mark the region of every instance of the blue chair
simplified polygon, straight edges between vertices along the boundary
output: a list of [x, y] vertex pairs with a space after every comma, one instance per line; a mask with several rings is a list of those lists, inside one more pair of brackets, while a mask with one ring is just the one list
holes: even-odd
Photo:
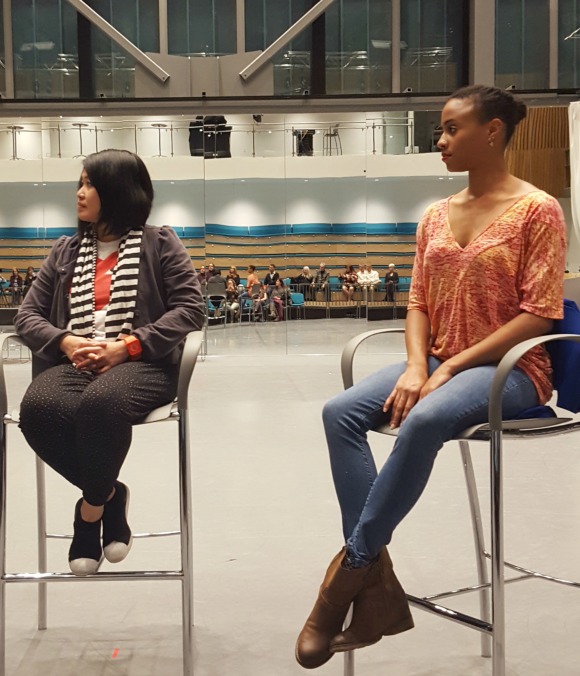
[[[476, 554], [477, 584], [471, 586], [422, 597], [407, 595], [412, 606], [475, 630], [481, 633], [481, 656], [492, 657], [492, 676], [505, 676], [505, 604], [504, 583], [536, 579], [553, 582], [575, 588], [580, 588], [580, 582], [570, 581], [528, 569], [504, 560], [502, 445], [504, 436], [523, 439], [532, 436], [559, 435], [580, 429], [580, 420], [570, 417], [558, 418], [550, 407], [537, 407], [529, 412], [531, 417], [503, 422], [501, 415], [503, 390], [509, 374], [524, 354], [537, 345], [549, 343], [551, 355], [561, 346], [573, 345], [576, 349], [575, 359], [580, 359], [580, 325], [578, 333], [560, 333], [526, 340], [508, 351], [499, 364], [490, 390], [489, 423], [472, 427], [466, 430], [455, 439], [459, 443], [466, 481]], [[480, 505], [468, 441], [485, 441], [489, 443], [491, 475], [491, 542], [490, 553], [485, 549]], [[381, 334], [404, 333], [403, 328], [369, 330], [351, 339], [343, 350], [341, 358], [342, 379], [345, 389], [353, 385], [353, 361], [357, 349], [365, 340]], [[441, 605], [441, 599], [474, 591], [479, 593], [480, 617], [475, 617]], [[565, 365], [561, 364], [559, 374], [553, 361], [555, 383], [578, 378], [578, 373], [567, 373]], [[348, 652], [344, 658], [344, 676], [354, 676], [354, 652]], [[385, 425], [373, 431], [395, 437], [398, 433]], [[517, 575], [505, 581], [505, 568], [515, 571]], [[565, 407], [565, 402], [558, 391], [558, 406]], [[491, 560], [491, 582], [488, 573], [487, 559]], [[555, 326], [556, 331], [565, 326], [563, 322]], [[577, 413], [580, 406], [574, 405], [573, 413]], [[488, 601], [491, 590], [491, 609]], [[552, 672], [557, 673], [555, 665]]]
[[[292, 311], [296, 309], [296, 316], [299, 318], [305, 318], [305, 303], [304, 294], [296, 292], [291, 292], [290, 296], [291, 298], [291, 304], [287, 308], [290, 312], [290, 318], [292, 315]], [[299, 316], [302, 315], [302, 317]]]

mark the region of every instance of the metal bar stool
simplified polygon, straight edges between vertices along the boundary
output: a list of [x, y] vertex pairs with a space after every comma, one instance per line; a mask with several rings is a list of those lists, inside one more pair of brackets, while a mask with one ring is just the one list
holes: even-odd
[[79, 135], [79, 154], [73, 156], [73, 159], [84, 158], [85, 154], [83, 152], [83, 129], [89, 127], [89, 123], [76, 122], [78, 123], [72, 123], [72, 126], [78, 129]]
[[23, 160], [18, 155], [18, 149], [17, 144], [18, 134], [25, 128], [21, 125], [9, 125], [7, 128], [11, 130], [12, 138], [12, 160]]
[[[453, 440], [459, 442], [467, 489], [474, 541], [478, 582], [471, 586], [422, 597], [406, 596], [412, 606], [475, 630], [481, 633], [481, 656], [492, 657], [492, 676], [505, 676], [505, 584], [525, 580], [538, 579], [580, 589], [580, 583], [534, 571], [504, 560], [502, 437], [522, 438], [561, 434], [580, 429], [580, 420], [571, 418], [539, 418], [503, 421], [501, 415], [503, 390], [509, 374], [523, 355], [535, 346], [558, 340], [580, 341], [580, 334], [555, 334], [526, 340], [509, 350], [500, 362], [490, 389], [489, 423], [468, 428]], [[491, 548], [489, 553], [485, 547], [480, 506], [469, 445], [469, 441], [484, 441], [490, 444]], [[353, 361], [357, 349], [366, 339], [382, 334], [405, 333], [405, 328], [370, 330], [353, 338], [346, 344], [341, 357], [341, 370], [345, 390], [353, 385]], [[470, 592], [479, 592], [480, 617], [474, 617], [441, 605], [440, 599]], [[344, 658], [344, 676], [355, 676], [354, 652], [346, 652]], [[373, 431], [396, 437], [397, 432], [384, 425]], [[505, 567], [519, 574], [505, 580]], [[491, 583], [488, 574], [487, 559], [491, 560]], [[491, 609], [488, 601], [491, 592]]]
[[[38, 532], [38, 573], [10, 573], [6, 571], [6, 432], [9, 425], [18, 422], [19, 411], [8, 413], [6, 386], [3, 363], [0, 357], [0, 412], [2, 418], [0, 450], [0, 676], [5, 676], [5, 661], [6, 639], [5, 632], [6, 610], [6, 585], [14, 583], [34, 583], [38, 585], [38, 629], [47, 629], [47, 584], [52, 582], [117, 581], [152, 580], [181, 581], [182, 600], [183, 676], [193, 676], [192, 636], [193, 616], [193, 582], [190, 461], [189, 454], [188, 389], [202, 341], [202, 331], [189, 333], [186, 339], [180, 365], [177, 396], [174, 402], [154, 410], [137, 424], [148, 424], [166, 421], [178, 422], [180, 513], [180, 530], [155, 533], [134, 534], [134, 538], [155, 537], [174, 535], [180, 536], [181, 552], [181, 566], [179, 570], [108, 572], [78, 577], [71, 573], [47, 572], [47, 538], [70, 538], [71, 536], [47, 533], [46, 522], [46, 498], [44, 472], [45, 465], [38, 457], [36, 464]], [[4, 342], [8, 340], [22, 342], [18, 334], [3, 334], [0, 338], [0, 356]]]
[[161, 134], [162, 130], [167, 129], [167, 124], [163, 123], [152, 123], [152, 127], [157, 129], [158, 135], [158, 154], [154, 157], [166, 157], [162, 153], [162, 149]]

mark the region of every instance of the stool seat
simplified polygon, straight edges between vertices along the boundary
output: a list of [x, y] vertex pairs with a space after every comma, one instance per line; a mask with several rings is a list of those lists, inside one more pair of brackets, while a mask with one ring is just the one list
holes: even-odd
[[[478, 584], [422, 597], [407, 595], [410, 605], [475, 630], [481, 633], [481, 656], [492, 657], [492, 676], [505, 676], [505, 584], [534, 579], [552, 582], [574, 588], [580, 588], [580, 582], [565, 579], [532, 570], [504, 560], [503, 521], [503, 503], [502, 440], [504, 436], [521, 439], [536, 436], [551, 436], [572, 432], [580, 428], [580, 419], [568, 417], [527, 418], [505, 421], [501, 417], [503, 390], [509, 375], [523, 355], [535, 346], [558, 341], [580, 342], [580, 335], [567, 333], [544, 336], [527, 340], [509, 350], [500, 362], [490, 389], [489, 422], [467, 428], [452, 440], [459, 442], [467, 489], [476, 556]], [[489, 443], [490, 454], [491, 514], [491, 545], [489, 553], [485, 547], [481, 511], [469, 445], [469, 441], [485, 441]], [[370, 330], [354, 337], [345, 345], [341, 357], [341, 371], [345, 390], [353, 385], [353, 364], [356, 351], [365, 340], [383, 334], [405, 333], [404, 328]], [[470, 592], [479, 592], [480, 618], [441, 605], [440, 599]], [[351, 650], [344, 655], [344, 676], [355, 676], [354, 654]], [[388, 424], [377, 427], [373, 431], [395, 437], [399, 429], [391, 430]], [[505, 568], [518, 573], [513, 577], [505, 579]], [[491, 581], [488, 574], [487, 560], [491, 560]]]

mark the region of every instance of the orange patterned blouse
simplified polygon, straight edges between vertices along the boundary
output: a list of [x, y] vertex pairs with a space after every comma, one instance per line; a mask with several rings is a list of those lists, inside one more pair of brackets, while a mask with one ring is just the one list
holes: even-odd
[[[427, 209], [417, 229], [417, 248], [409, 299], [408, 309], [420, 310], [428, 314], [431, 327], [431, 354], [444, 361], [479, 342], [522, 312], [526, 312], [550, 319], [563, 318], [563, 279], [566, 251], [566, 231], [563, 213], [557, 200], [540, 190], [534, 190], [519, 199], [463, 249], [455, 240], [448, 221], [448, 207], [450, 198], [436, 202]], [[541, 403], [548, 401], [552, 394], [551, 368], [548, 354], [542, 346], [529, 351], [517, 364], [534, 382]]]

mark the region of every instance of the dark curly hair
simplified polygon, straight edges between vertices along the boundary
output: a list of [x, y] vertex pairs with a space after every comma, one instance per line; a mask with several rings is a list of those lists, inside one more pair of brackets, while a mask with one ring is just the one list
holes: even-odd
[[494, 87], [480, 85], [464, 86], [456, 91], [447, 100], [468, 98], [472, 100], [481, 124], [496, 118], [500, 119], [504, 124], [505, 128], [505, 143], [508, 144], [519, 122], [526, 117], [527, 111], [526, 105], [520, 100], [515, 98], [510, 92]]
[[[87, 156], [83, 163], [84, 170], [98, 194], [101, 204], [99, 221], [106, 224], [108, 233], [120, 237], [130, 230], [142, 228], [145, 224], [152, 208], [153, 198], [153, 186], [147, 169], [140, 157], [130, 151], [113, 149], [108, 149]], [[92, 228], [93, 224], [78, 220], [78, 229], [81, 234]]]

